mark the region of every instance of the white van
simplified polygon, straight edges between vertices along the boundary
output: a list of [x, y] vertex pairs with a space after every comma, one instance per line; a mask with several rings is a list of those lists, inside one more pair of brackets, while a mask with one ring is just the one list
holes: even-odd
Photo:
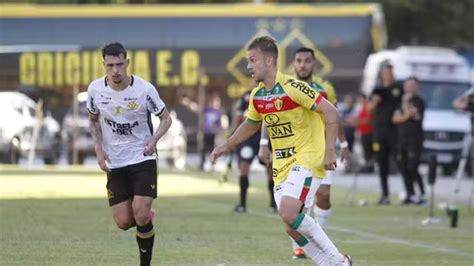
[[365, 66], [361, 90], [365, 94], [369, 95], [374, 87], [381, 84], [380, 73], [382, 66], [387, 63], [393, 65], [396, 80], [400, 82], [411, 76], [417, 77], [421, 83], [420, 93], [425, 102], [426, 107], [423, 128], [425, 134], [423, 158], [424, 161], [430, 153], [437, 153], [438, 164], [443, 165], [443, 174], [451, 174], [456, 168], [459, 162], [465, 134], [470, 132], [471, 125], [468, 114], [457, 111], [452, 107], [452, 103], [455, 98], [470, 88], [470, 67], [465, 58], [457, 54], [455, 50], [438, 47], [412, 46], [402, 46], [394, 50], [386, 50], [372, 54], [368, 58]]
[[43, 158], [44, 164], [53, 164], [57, 163], [59, 157], [60, 139], [60, 127], [58, 122], [48, 113], [42, 118], [43, 122], [39, 130], [38, 140], [34, 143], [33, 133], [38, 121], [36, 110], [38, 106], [33, 100], [24, 94], [19, 92], [0, 92], [0, 162], [15, 164], [18, 163], [21, 157], [27, 158], [31, 150], [34, 148], [36, 154]]

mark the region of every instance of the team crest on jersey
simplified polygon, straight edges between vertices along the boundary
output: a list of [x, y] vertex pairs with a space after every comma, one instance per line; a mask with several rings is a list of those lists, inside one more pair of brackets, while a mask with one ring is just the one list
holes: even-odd
[[274, 101], [274, 105], [277, 110], [281, 110], [283, 106], [283, 99], [282, 101], [281, 97], [276, 97], [278, 98]]
[[131, 102], [127, 104], [127, 108], [130, 110], [134, 110], [138, 108], [139, 106], [138, 104], [134, 102]]
[[272, 114], [269, 114], [264, 117], [264, 121], [269, 125], [273, 125], [278, 123], [280, 120], [280, 119], [276, 114], [270, 113]]
[[114, 111], [116, 115], [118, 115], [122, 114], [122, 108], [120, 106], [116, 106]]

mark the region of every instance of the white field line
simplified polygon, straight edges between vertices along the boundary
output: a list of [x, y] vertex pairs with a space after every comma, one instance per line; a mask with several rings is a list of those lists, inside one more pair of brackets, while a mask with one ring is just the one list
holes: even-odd
[[[474, 253], [472, 253], [456, 249], [430, 245], [406, 240], [393, 238], [379, 235], [343, 227], [335, 226], [329, 226], [328, 229], [333, 231], [346, 233], [354, 235], [359, 237], [377, 241], [379, 242], [402, 245], [405, 246], [433, 251], [456, 254], [457, 255], [469, 258], [474, 258]], [[204, 200], [198, 200], [208, 205], [217, 206], [222, 209], [230, 210], [231, 212], [232, 206], [227, 204], [221, 203], [217, 203]], [[263, 213], [248, 211], [249, 214], [266, 218], [277, 219], [278, 217], [277, 215], [269, 213]]]

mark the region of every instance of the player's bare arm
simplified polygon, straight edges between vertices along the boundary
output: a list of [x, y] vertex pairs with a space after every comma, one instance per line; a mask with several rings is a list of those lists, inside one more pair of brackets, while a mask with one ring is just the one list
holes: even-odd
[[266, 125], [262, 122], [261, 131], [261, 137], [258, 154], [259, 159], [263, 162], [268, 166], [270, 164], [271, 160], [271, 152], [269, 146], [269, 142], [267, 129]]
[[341, 150], [340, 151], [341, 162], [348, 167], [350, 166], [350, 153], [347, 142], [345, 137], [344, 130], [342, 122], [342, 119], [339, 119], [338, 128], [338, 132], [337, 137], [339, 141]]
[[102, 132], [99, 120], [99, 114], [95, 114], [89, 113], [89, 126], [92, 137], [93, 137], [94, 147], [97, 159], [99, 166], [104, 172], [108, 172], [110, 171], [107, 166], [105, 161], [109, 161], [107, 154], [103, 151], [102, 146]]
[[160, 120], [160, 123], [154, 135], [149, 138], [145, 139], [144, 148], [144, 155], [151, 155], [156, 152], [156, 145], [159, 140], [166, 133], [170, 127], [172, 122], [172, 119], [169, 113], [165, 107], [164, 109], [159, 116]]
[[214, 148], [210, 156], [211, 163], [215, 163], [218, 157], [230, 151], [236, 147], [236, 146], [244, 141], [257, 132], [260, 128], [261, 122], [255, 122], [247, 120], [240, 125], [234, 133], [228, 138], [226, 142]]
[[337, 166], [336, 162], [335, 149], [335, 144], [336, 136], [338, 132], [338, 126], [340, 118], [338, 113], [334, 106], [330, 102], [323, 98], [318, 104], [313, 105], [312, 110], [316, 112], [322, 113], [324, 118], [325, 124], [325, 138], [326, 144], [324, 160], [324, 165], [326, 170], [334, 170]]

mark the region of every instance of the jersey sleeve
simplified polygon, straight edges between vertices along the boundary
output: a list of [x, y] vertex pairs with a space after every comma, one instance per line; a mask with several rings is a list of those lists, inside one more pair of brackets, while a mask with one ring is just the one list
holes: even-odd
[[321, 84], [327, 94], [328, 100], [330, 102], [334, 105], [336, 105], [337, 101], [337, 96], [334, 88], [330, 82], [326, 81], [325, 81]]
[[163, 112], [165, 108], [165, 104], [164, 103], [160, 97], [158, 92], [155, 87], [151, 86], [152, 87], [149, 87], [147, 92], [146, 99], [147, 108], [149, 112], [157, 116], [160, 116]]
[[254, 105], [254, 96], [256, 91], [254, 89], [251, 94], [249, 100], [248, 109], [246, 115], [247, 120], [251, 121], [252, 122], [261, 122], [262, 120], [262, 115], [259, 113], [257, 111]]
[[323, 98], [324, 97], [320, 94], [308, 84], [306, 82], [295, 80], [288, 80], [284, 88], [289, 97], [296, 103], [303, 107], [311, 110], [314, 105], [318, 105]]
[[89, 85], [87, 93], [87, 100], [86, 105], [89, 113], [96, 115], [99, 114], [99, 110], [96, 103], [97, 103], [97, 99], [95, 90], [94, 89], [91, 85]]

